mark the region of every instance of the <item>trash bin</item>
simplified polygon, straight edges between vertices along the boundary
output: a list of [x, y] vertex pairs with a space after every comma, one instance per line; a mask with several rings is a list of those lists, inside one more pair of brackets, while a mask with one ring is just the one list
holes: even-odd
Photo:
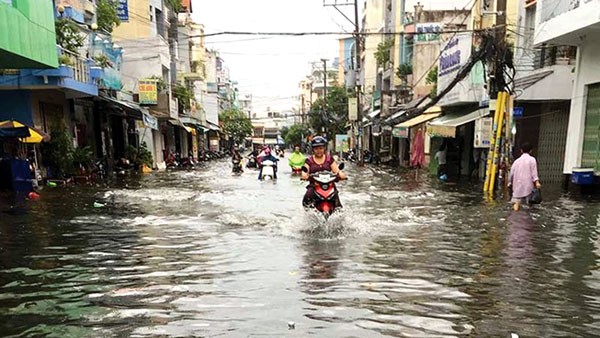
[[573, 168], [572, 170], [571, 181], [573, 184], [580, 185], [592, 185], [594, 182], [594, 168]]
[[11, 162], [12, 186], [13, 190], [23, 192], [29, 192], [33, 190], [32, 180], [29, 168], [29, 164], [26, 160], [16, 159], [12, 159]]

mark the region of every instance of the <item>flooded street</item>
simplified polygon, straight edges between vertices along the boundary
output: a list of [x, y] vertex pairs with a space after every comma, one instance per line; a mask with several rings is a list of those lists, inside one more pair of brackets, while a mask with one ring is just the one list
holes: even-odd
[[27, 214], [10, 216], [3, 205], [0, 223], [0, 333], [6, 337], [385, 337], [508, 337], [515, 332], [521, 337], [592, 337], [600, 335], [599, 203], [558, 196], [529, 211], [514, 213], [506, 202], [486, 203], [476, 186], [441, 185], [412, 173], [397, 177], [380, 169], [348, 167], [349, 180], [338, 185], [345, 211], [324, 222], [320, 216], [305, 213], [300, 204], [306, 186], [284, 166], [277, 182], [258, 182], [257, 172], [247, 170], [241, 177], [231, 176], [229, 161], [209, 163], [205, 169], [159, 173], [106, 188], [77, 187], [46, 189], [39, 201], [30, 202]]

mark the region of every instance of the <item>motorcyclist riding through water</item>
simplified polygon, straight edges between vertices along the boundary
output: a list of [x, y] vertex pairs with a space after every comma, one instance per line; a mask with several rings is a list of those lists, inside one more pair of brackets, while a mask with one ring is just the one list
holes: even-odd
[[[302, 180], [309, 180], [310, 175], [322, 171], [329, 171], [338, 176], [340, 180], [345, 180], [347, 177], [340, 169], [338, 165], [332, 157], [328, 154], [326, 154], [327, 140], [321, 136], [317, 136], [312, 139], [311, 144], [313, 152], [313, 155], [309, 157], [304, 165], [304, 169], [302, 173]], [[307, 208], [313, 207], [317, 197], [315, 192], [315, 188], [313, 182], [307, 186], [307, 190], [303, 199], [303, 206]], [[335, 202], [335, 207], [338, 208], [343, 207], [336, 193]]]
[[232, 151], [232, 161], [233, 167], [232, 172], [235, 173], [241, 173], [243, 172], [242, 165], [241, 160], [242, 162], [242, 157], [238, 150], [235, 148], [233, 148]]
[[288, 163], [292, 170], [293, 174], [299, 175], [301, 173], [301, 169], [304, 165], [306, 161], [306, 157], [300, 152], [300, 148], [297, 144], [294, 149], [294, 151], [290, 156], [288, 160]]
[[261, 164], [265, 161], [271, 161], [274, 163], [273, 170], [274, 179], [277, 179], [277, 162], [279, 159], [271, 154], [271, 149], [267, 146], [263, 151], [264, 155], [262, 156], [259, 155], [260, 160], [259, 163], [260, 169], [258, 177], [259, 180], [262, 180], [263, 165]]

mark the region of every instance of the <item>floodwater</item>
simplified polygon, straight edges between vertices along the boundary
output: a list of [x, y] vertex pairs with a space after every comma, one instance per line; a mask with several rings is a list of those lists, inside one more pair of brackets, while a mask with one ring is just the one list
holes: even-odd
[[8, 205], [0, 205], [0, 337], [472, 337], [558, 337], [600, 337], [600, 242], [598, 238], [600, 202], [576, 200], [565, 195], [547, 199], [541, 206], [515, 213], [505, 201], [486, 202], [477, 186], [442, 184], [411, 172], [400, 176], [377, 168], [348, 168], [350, 180], [339, 184], [344, 211], [325, 222], [319, 215], [306, 214], [300, 204], [305, 185], [283, 168], [278, 181], [258, 182], [256, 172], [247, 170], [242, 176], [230, 176], [230, 164], [222, 160], [199, 170], [160, 173], [126, 180], [109, 187], [46, 188], [40, 200], [28, 202], [25, 214], [7, 214]]

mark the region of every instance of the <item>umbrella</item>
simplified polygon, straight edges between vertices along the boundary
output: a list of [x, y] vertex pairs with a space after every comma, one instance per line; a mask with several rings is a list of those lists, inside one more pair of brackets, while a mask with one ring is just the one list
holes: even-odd
[[0, 122], [0, 135], [4, 135], [14, 137], [19, 137], [21, 142], [26, 143], [36, 143], [47, 142], [50, 140], [50, 136], [42, 131], [38, 129], [31, 127], [25, 125], [17, 121], [10, 120]]

